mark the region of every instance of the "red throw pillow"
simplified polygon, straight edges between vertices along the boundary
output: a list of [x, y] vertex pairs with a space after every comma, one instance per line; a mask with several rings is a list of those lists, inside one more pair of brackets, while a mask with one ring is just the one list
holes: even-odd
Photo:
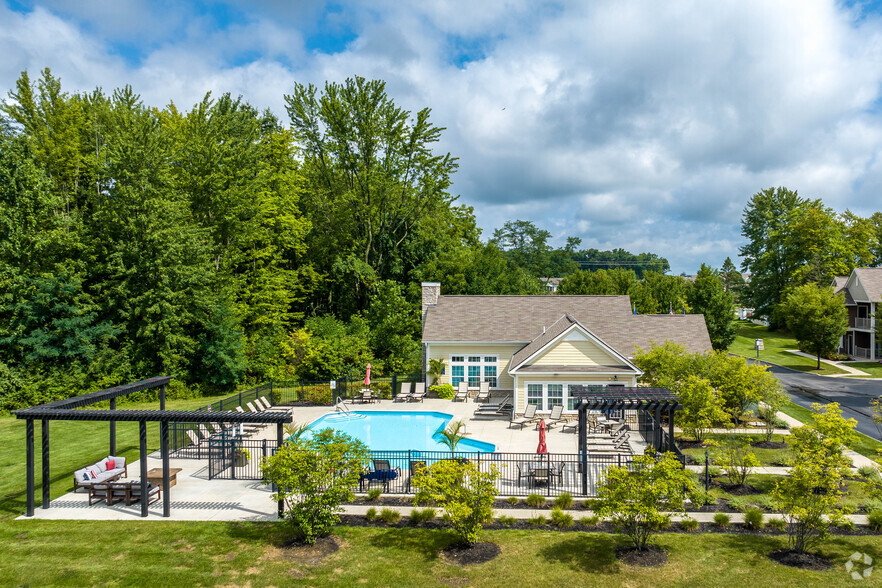
[[105, 463], [106, 466], [108, 470], [109, 470], [115, 469], [115, 460], [107, 460]]

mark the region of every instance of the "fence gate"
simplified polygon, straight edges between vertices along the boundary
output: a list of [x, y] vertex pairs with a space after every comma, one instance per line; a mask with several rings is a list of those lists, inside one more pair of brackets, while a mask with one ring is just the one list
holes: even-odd
[[220, 435], [209, 440], [209, 479], [213, 479], [217, 477], [226, 477], [224, 473], [228, 469], [235, 473], [234, 464], [236, 445], [235, 440], [224, 435]]

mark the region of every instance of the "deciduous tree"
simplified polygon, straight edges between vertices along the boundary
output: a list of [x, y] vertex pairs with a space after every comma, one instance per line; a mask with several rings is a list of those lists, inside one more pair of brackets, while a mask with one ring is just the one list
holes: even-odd
[[831, 287], [822, 287], [812, 284], [806, 284], [795, 288], [788, 293], [780, 307], [779, 313], [795, 336], [801, 348], [817, 356], [817, 369], [821, 368], [820, 361], [821, 357], [836, 350], [841, 336], [845, 334], [848, 327], [848, 315], [843, 296], [835, 294]]

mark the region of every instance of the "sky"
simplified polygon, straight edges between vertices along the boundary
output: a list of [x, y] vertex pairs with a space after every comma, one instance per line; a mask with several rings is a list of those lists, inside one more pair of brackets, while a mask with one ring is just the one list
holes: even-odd
[[567, 236], [581, 237], [584, 248], [650, 251], [670, 259], [673, 273], [695, 273], [702, 262], [719, 268], [728, 255], [738, 264], [741, 216], [750, 196], [768, 187], [785, 186], [838, 210], [868, 215], [882, 207], [882, 2], [673, 0], [569, 2], [466, 0], [335, 2], [229, 0], [224, 2], [0, 0], [0, 92], [8, 91], [24, 69], [34, 78], [47, 66], [69, 92], [132, 86], [149, 105], [189, 108], [208, 92], [240, 95], [258, 108], [269, 108], [288, 124], [283, 97], [298, 82], [322, 85], [358, 75], [383, 80], [394, 102], [412, 111], [429, 106], [434, 124], [446, 128], [436, 149], [460, 158], [452, 189], [461, 203], [473, 206], [485, 239], [506, 220], [526, 219], [551, 232], [554, 245], [563, 245]]

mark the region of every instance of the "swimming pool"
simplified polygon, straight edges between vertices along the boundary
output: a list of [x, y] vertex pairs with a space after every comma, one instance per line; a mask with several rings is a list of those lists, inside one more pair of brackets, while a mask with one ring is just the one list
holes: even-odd
[[[440, 433], [452, 419], [452, 415], [438, 412], [394, 411], [353, 411], [349, 413], [335, 413], [327, 414], [309, 424], [307, 430], [314, 431], [332, 429], [344, 432], [362, 441], [373, 451], [450, 451], [447, 447], [440, 442]], [[459, 442], [456, 448], [457, 453], [466, 452], [493, 453], [496, 445], [470, 438], [465, 438]]]

